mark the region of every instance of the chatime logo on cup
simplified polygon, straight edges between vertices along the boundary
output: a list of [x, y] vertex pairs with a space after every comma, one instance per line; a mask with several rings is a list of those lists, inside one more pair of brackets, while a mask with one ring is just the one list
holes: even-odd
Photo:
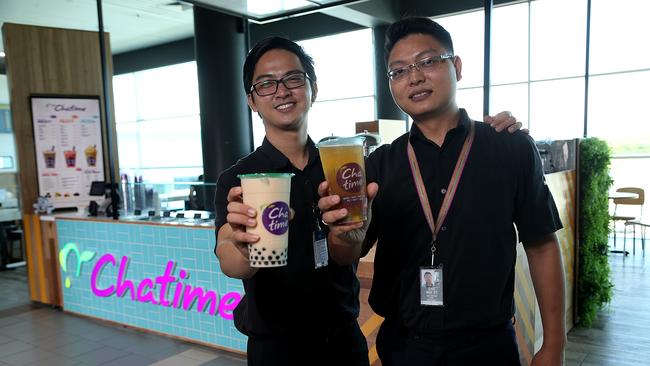
[[278, 201], [270, 204], [263, 209], [262, 216], [262, 222], [266, 230], [271, 233], [277, 235], [282, 235], [287, 232], [289, 225], [289, 207], [286, 202]]
[[356, 193], [360, 192], [364, 184], [364, 179], [363, 170], [359, 164], [355, 163], [347, 163], [340, 167], [338, 171], [336, 176], [337, 182], [340, 187], [347, 192]]

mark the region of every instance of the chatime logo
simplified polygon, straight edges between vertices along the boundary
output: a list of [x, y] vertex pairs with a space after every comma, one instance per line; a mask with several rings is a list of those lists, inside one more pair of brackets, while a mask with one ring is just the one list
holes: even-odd
[[[201, 312], [207, 310], [210, 315], [219, 314], [223, 319], [233, 320], [232, 312], [241, 300], [241, 295], [237, 292], [229, 292], [220, 297], [215, 291], [193, 286], [181, 281], [189, 279], [189, 272], [183, 269], [178, 270], [178, 275], [174, 276], [176, 264], [173, 260], [168, 260], [164, 273], [154, 278], [146, 277], [138, 281], [127, 278], [129, 257], [124, 255], [118, 261], [113, 254], [108, 253], [101, 256], [94, 265], [91, 273], [90, 288], [94, 295], [101, 298], [113, 296], [124, 297], [134, 302], [147, 303], [153, 305], [176, 308], [188, 311], [197, 303], [196, 311]], [[59, 253], [59, 258], [63, 271], [67, 273], [67, 265], [68, 257], [72, 252], [77, 255], [76, 277], [80, 274], [82, 264], [90, 261], [95, 257], [95, 252], [80, 252], [75, 243], [67, 243]], [[115, 283], [105, 286], [100, 286], [102, 276], [107, 275], [107, 271], [117, 271]], [[66, 288], [70, 288], [70, 280], [66, 278]]]
[[364, 176], [362, 167], [359, 164], [350, 162], [340, 167], [338, 171], [336, 176], [338, 185], [344, 190], [351, 193], [359, 193], [364, 185]]
[[289, 217], [290, 209], [286, 202], [278, 201], [270, 204], [263, 209], [262, 214], [262, 222], [267, 231], [276, 235], [282, 235], [287, 232], [289, 225]]

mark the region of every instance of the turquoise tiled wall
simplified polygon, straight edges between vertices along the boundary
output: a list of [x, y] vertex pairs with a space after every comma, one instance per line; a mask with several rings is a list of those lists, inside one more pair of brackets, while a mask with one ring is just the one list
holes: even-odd
[[[212, 315], [205, 309], [202, 313], [197, 310], [197, 302], [188, 310], [132, 301], [129, 293], [121, 297], [115, 296], [97, 297], [91, 290], [91, 273], [99, 258], [108, 253], [115, 257], [117, 265], [107, 264], [102, 271], [97, 284], [101, 290], [116, 285], [120, 261], [123, 256], [129, 257], [126, 279], [131, 280], [136, 287], [144, 277], [153, 279], [164, 274], [168, 261], [172, 260], [177, 264], [172, 275], [178, 278], [181, 268], [189, 274], [189, 278], [179, 281], [185, 284], [216, 292], [220, 299], [225, 293], [238, 292], [243, 296], [242, 281], [229, 278], [220, 271], [218, 260], [213, 253], [215, 242], [214, 229], [130, 224], [124, 223], [57, 220], [59, 251], [68, 243], [74, 243], [80, 252], [95, 252], [94, 258], [82, 264], [80, 275], [76, 277], [77, 255], [71, 253], [67, 258], [67, 272], [61, 271], [62, 283], [69, 277], [70, 287], [63, 286], [63, 298], [65, 310], [176, 336], [183, 337], [236, 350], [245, 351], [246, 337], [235, 329], [232, 320], [223, 319], [218, 312]], [[168, 301], [172, 301], [176, 282], [168, 290]], [[160, 289], [157, 285], [153, 292], [159, 298]]]

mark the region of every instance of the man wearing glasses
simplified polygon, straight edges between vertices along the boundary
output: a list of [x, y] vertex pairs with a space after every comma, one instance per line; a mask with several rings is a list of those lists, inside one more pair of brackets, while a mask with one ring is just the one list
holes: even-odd
[[406, 18], [391, 25], [386, 34], [387, 75], [394, 100], [414, 121], [410, 132], [373, 152], [366, 163], [368, 182], [378, 182], [379, 189], [372, 206], [372, 220], [362, 243], [363, 229], [335, 224], [347, 212], [331, 208], [341, 199], [337, 196], [327, 196], [327, 183], [321, 184], [319, 206], [330, 229], [328, 238], [333, 255], [353, 263], [377, 242], [374, 264], [374, 276], [369, 301], [374, 311], [385, 318], [377, 337], [377, 350], [384, 366], [405, 365], [519, 365], [519, 356], [512, 321], [517, 237], [524, 245], [543, 323], [544, 342], [531, 365], [562, 365], [565, 340], [564, 311], [564, 285], [561, 257], [555, 232], [562, 227], [552, 196], [545, 183], [540, 159], [533, 140], [523, 133], [499, 134], [484, 124], [472, 122], [464, 109], [458, 108], [455, 98], [457, 82], [461, 79], [462, 61], [454, 52], [451, 37], [443, 27], [428, 18]]
[[[245, 295], [233, 313], [237, 329], [248, 336], [247, 352], [249, 365], [368, 365], [366, 341], [357, 322], [359, 310], [359, 282], [355, 274], [355, 265], [348, 263], [337, 263], [331, 256], [324, 267], [314, 260], [315, 233], [321, 230], [327, 233], [317, 209], [319, 183], [325, 180], [318, 151], [307, 133], [308, 114], [318, 92], [313, 62], [300, 46], [284, 38], [274, 37], [261, 41], [249, 52], [244, 65], [244, 85], [251, 110], [261, 116], [266, 134], [262, 146], [222, 173], [218, 179], [215, 203], [216, 209], [217, 246], [215, 252], [225, 275], [244, 280]], [[245, 227], [255, 227], [256, 209], [242, 204], [240, 181], [236, 175], [250, 173], [293, 173], [289, 203], [295, 214], [289, 225], [288, 262], [286, 267], [266, 268], [251, 268], [248, 258], [248, 243], [257, 243], [259, 238], [245, 231]], [[511, 125], [516, 121], [501, 113], [495, 127], [503, 128]], [[369, 189], [371, 197], [377, 187]]]

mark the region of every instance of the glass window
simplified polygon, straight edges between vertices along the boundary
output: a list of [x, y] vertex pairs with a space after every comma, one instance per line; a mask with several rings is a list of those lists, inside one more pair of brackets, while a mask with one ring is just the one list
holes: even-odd
[[484, 32], [484, 10], [444, 17], [434, 18], [434, 20], [443, 26], [451, 35], [454, 46], [454, 53], [461, 57], [463, 66], [462, 71], [463, 78], [458, 84], [458, 88], [465, 88], [478, 86], [482, 86], [483, 82]]
[[200, 117], [196, 115], [194, 116], [156, 120], [144, 121], [139, 123], [140, 149], [142, 166], [149, 168], [159, 167], [202, 166], [202, 145], [196, 141], [200, 141]]
[[[324, 101], [374, 95], [374, 56], [372, 32], [370, 28], [357, 31], [349, 32], [335, 35], [306, 40], [298, 42], [314, 60], [315, 69], [318, 80], [318, 101]], [[341, 49], [345, 49], [345, 57], [341, 57]]]
[[113, 78], [116, 118], [117, 140], [120, 168], [130, 176], [141, 175], [145, 181], [155, 182], [172, 181], [174, 177], [187, 177], [188, 171], [196, 179], [203, 169], [198, 90], [198, 85], [195, 61], [127, 74], [118, 75]]
[[554, 139], [570, 139], [582, 137], [584, 128], [584, 77], [577, 78], [530, 83], [530, 123], [531, 135], [537, 140]]
[[137, 99], [138, 119], [145, 120], [193, 115], [199, 115], [198, 81], [195, 62], [180, 64], [158, 68], [135, 73]]
[[602, 138], [609, 142], [614, 154], [650, 153], [650, 110], [648, 106], [648, 95], [647, 88], [650, 83], [650, 71], [638, 72], [598, 76], [591, 76], [589, 83], [588, 135]]
[[511, 112], [516, 117], [518, 121], [522, 122], [525, 128], [529, 126], [528, 115], [529, 108], [528, 103], [528, 83], [522, 83], [518, 84], [495, 86], [491, 87], [490, 108], [492, 114], [507, 110]]
[[650, 68], [650, 48], [647, 43], [647, 37], [650, 33], [650, 23], [647, 18], [650, 13], [650, 1], [644, 0], [592, 0], [591, 26], [590, 63], [590, 73], [595, 74], [600, 73]]
[[139, 169], [142, 165], [140, 157], [140, 149], [138, 129], [138, 122], [127, 122], [125, 123], [120, 123], [116, 125], [118, 149], [119, 165], [121, 169]]
[[585, 71], [586, 18], [587, 0], [541, 0], [531, 2], [530, 39], [531, 52], [530, 61], [530, 74], [532, 80], [539, 80], [563, 77], [584, 75]]
[[117, 124], [127, 122], [133, 122], [138, 120], [136, 88], [135, 81], [135, 77], [134, 73], [129, 73], [127, 74], [117, 75], [113, 77], [114, 108], [115, 108], [115, 119]]
[[492, 28], [491, 77], [491, 84], [500, 84], [516, 82], [528, 81], [528, 3], [498, 7], [493, 9]]
[[481, 86], [477, 88], [459, 89], [456, 94], [456, 99], [458, 107], [466, 109], [469, 117], [475, 120], [482, 121], [483, 119], [483, 90]]

